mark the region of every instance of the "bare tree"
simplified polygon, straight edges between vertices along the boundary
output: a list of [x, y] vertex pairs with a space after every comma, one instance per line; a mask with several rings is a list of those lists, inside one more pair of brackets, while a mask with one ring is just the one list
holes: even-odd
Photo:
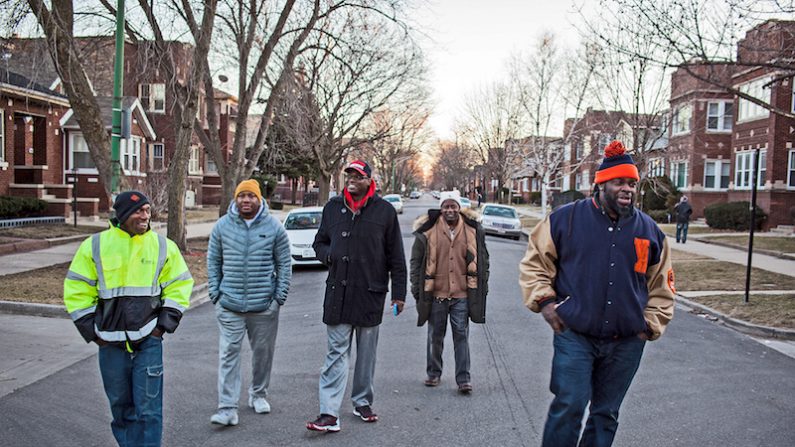
[[495, 82], [477, 90], [465, 97], [462, 116], [457, 123], [458, 132], [466, 142], [473, 147], [482, 164], [486, 166], [491, 177], [497, 179], [499, 197], [495, 199], [503, 203], [506, 199], [502, 194], [504, 186], [509, 183], [512, 174], [520, 168], [518, 146], [508, 145], [508, 141], [517, 139], [527, 131], [527, 117], [523, 110], [521, 94], [509, 83]]
[[397, 107], [409, 96], [415, 81], [424, 77], [423, 57], [400, 21], [361, 9], [347, 9], [332, 20], [327, 20], [310, 38], [300, 57], [301, 81], [313, 99], [319, 115], [298, 109], [302, 103], [292, 104], [294, 116], [303, 118], [293, 120], [291, 130], [297, 140], [313, 151], [318, 165], [320, 204], [325, 203], [329, 195], [331, 178], [338, 173], [348, 153], [355, 150], [361, 150], [388, 135], [387, 129], [367, 125], [372, 116], [384, 110]]
[[434, 159], [432, 185], [437, 188], [448, 190], [458, 189], [465, 192], [468, 180], [473, 174], [473, 168], [477, 161], [480, 157], [476, 150], [463, 144], [446, 141], [439, 141], [436, 146], [436, 153]]
[[586, 33], [595, 37], [599, 43], [621, 54], [663, 67], [683, 67], [693, 78], [709, 83], [782, 116], [795, 118], [791, 109], [773, 104], [742, 91], [730, 82], [723, 82], [720, 76], [708, 69], [716, 63], [732, 63], [743, 69], [768, 68], [778, 72], [769, 83], [779, 82], [795, 75], [795, 60], [791, 46], [765, 39], [746, 43], [744, 57], [738, 57], [737, 44], [747, 30], [770, 19], [781, 18], [791, 20], [793, 9], [792, 3], [775, 0], [601, 0], [590, 10], [585, 2], [580, 10]]
[[87, 73], [81, 60], [75, 40], [74, 27], [74, 6], [71, 0], [54, 1], [50, 10], [43, 0], [28, 0], [29, 11], [21, 2], [6, 2], [0, 11], [7, 11], [19, 21], [30, 11], [34, 14], [41, 29], [45, 35], [50, 55], [63, 85], [71, 107], [85, 139], [92, 159], [96, 167], [108, 198], [112, 195], [111, 184], [112, 169], [110, 153], [110, 137], [107, 131]]

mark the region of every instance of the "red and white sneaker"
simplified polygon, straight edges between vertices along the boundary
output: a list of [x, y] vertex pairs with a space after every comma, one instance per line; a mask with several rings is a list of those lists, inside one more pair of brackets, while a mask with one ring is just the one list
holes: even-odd
[[378, 421], [378, 417], [372, 410], [369, 405], [364, 405], [366, 406], [355, 407], [353, 414], [358, 417], [359, 417], [365, 422], [374, 422]]
[[331, 415], [325, 414], [321, 414], [317, 419], [313, 421], [307, 422], [306, 427], [309, 430], [317, 431], [322, 432], [340, 432], [340, 426], [338, 420], [338, 418]]

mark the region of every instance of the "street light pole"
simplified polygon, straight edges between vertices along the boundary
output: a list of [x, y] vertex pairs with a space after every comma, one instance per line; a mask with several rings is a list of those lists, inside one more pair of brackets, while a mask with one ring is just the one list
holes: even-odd
[[124, 54], [124, 34], [125, 0], [117, 0], [115, 44], [114, 78], [112, 112], [111, 168], [112, 173], [111, 184], [111, 192], [114, 196], [119, 193], [120, 183], [120, 149], [122, 133], [122, 105]]
[[756, 222], [756, 214], [755, 212], [757, 200], [757, 189], [759, 165], [760, 161], [760, 149], [758, 146], [754, 153], [754, 158], [752, 176], [752, 196], [750, 208], [750, 224], [749, 241], [747, 262], [746, 277], [744, 302], [749, 304], [749, 299], [751, 276], [752, 259], [754, 234]]

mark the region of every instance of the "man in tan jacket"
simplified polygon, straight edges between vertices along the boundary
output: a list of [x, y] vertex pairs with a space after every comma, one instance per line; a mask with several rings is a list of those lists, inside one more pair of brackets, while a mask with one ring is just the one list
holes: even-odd
[[428, 321], [427, 357], [425, 386], [433, 387], [439, 385], [442, 372], [442, 355], [448, 317], [453, 333], [456, 381], [459, 393], [468, 394], [472, 392], [468, 338], [468, 325], [469, 319], [476, 323], [485, 323], [485, 303], [488, 290], [489, 263], [484, 231], [476, 219], [477, 214], [469, 210], [462, 211], [460, 196], [457, 191], [446, 191], [440, 195], [440, 209], [432, 209], [415, 222], [415, 241], [412, 249], [411, 264], [411, 291], [417, 302], [419, 327]]

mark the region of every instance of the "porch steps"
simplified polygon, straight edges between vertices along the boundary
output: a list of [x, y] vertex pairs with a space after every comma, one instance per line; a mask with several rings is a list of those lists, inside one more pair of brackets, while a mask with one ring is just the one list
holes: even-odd
[[787, 235], [791, 235], [795, 234], [795, 225], [778, 225], [777, 227], [770, 229], [771, 233], [774, 233]]

